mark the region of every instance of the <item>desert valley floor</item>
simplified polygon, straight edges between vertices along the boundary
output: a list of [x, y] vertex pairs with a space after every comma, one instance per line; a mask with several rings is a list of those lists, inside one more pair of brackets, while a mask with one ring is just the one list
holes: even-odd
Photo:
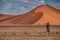
[[53, 25], [50, 26], [50, 31], [48, 35], [48, 33], [45, 25], [3, 25], [5, 26], [1, 25], [0, 26], [0, 40], [60, 40], [60, 25], [55, 26]]

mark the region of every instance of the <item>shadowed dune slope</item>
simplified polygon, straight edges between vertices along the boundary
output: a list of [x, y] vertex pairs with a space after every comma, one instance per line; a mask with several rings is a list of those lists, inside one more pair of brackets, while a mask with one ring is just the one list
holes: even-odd
[[5, 21], [1, 21], [0, 24], [32, 24], [39, 25], [39, 24], [43, 25], [49, 22], [51, 25], [60, 25], [60, 11], [51, 6], [47, 4], [45, 4], [40, 6], [39, 6], [29, 12], [26, 13], [21, 15], [18, 15], [11, 17], [3, 19]]

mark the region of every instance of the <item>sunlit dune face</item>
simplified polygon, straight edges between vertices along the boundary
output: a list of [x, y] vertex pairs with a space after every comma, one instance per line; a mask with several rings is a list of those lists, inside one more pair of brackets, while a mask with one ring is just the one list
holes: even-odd
[[49, 15], [50, 14], [44, 14], [42, 18], [40, 19], [35, 23], [33, 24], [38, 25], [47, 25], [45, 24], [50, 23], [52, 25], [59, 25], [60, 24], [60, 20], [55, 18], [54, 17]]

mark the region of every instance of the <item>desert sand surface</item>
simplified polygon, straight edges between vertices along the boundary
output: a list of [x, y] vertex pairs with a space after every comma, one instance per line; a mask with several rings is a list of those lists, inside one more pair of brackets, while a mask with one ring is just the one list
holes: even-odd
[[58, 10], [50, 5], [46, 4], [39, 6], [32, 10], [24, 14], [20, 15], [12, 16], [12, 17], [8, 15], [1, 15], [0, 20], [0, 24], [29, 24], [40, 25], [44, 25], [49, 22], [51, 25], [60, 25], [60, 10]]
[[37, 26], [33, 25], [27, 25], [29, 26], [26, 25], [22, 26], [24, 25], [16, 26], [15, 24], [13, 28], [13, 25], [9, 26], [5, 25], [6, 26], [0, 26], [0, 40], [60, 40], [60, 26], [52, 26], [51, 25], [49, 34], [47, 33], [46, 26], [42, 26], [38, 25]]

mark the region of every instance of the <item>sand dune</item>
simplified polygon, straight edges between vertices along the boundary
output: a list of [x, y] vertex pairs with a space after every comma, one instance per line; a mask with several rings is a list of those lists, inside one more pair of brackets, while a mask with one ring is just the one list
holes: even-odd
[[51, 25], [60, 25], [60, 11], [51, 6], [47, 4], [46, 4], [39, 6], [29, 12], [26, 13], [21, 15], [12, 16], [12, 17], [10, 16], [6, 17], [7, 16], [0, 17], [2, 18], [0, 19], [5, 21], [1, 21], [0, 24], [28, 24], [41, 25], [39, 24], [43, 25], [49, 22]]
[[13, 15], [12, 15], [0, 14], [0, 21], [2, 21], [11, 17], [13, 17]]
[[[36, 8], [35, 12], [42, 12], [44, 13], [43, 17], [40, 19], [38, 19], [40, 20], [33, 24], [38, 24], [36, 25], [41, 24], [42, 25], [48, 23], [48, 22], [52, 25], [60, 25], [60, 12], [56, 9], [49, 5], [43, 5], [41, 6], [37, 8]], [[37, 11], [37, 10], [38, 10], [39, 11]]]
[[18, 15], [11, 18], [7, 20], [6, 18], [6, 20], [1, 22], [3, 24], [32, 24], [42, 17], [43, 13], [37, 13], [39, 14], [32, 12], [30, 12], [30, 13], [22, 15]]

